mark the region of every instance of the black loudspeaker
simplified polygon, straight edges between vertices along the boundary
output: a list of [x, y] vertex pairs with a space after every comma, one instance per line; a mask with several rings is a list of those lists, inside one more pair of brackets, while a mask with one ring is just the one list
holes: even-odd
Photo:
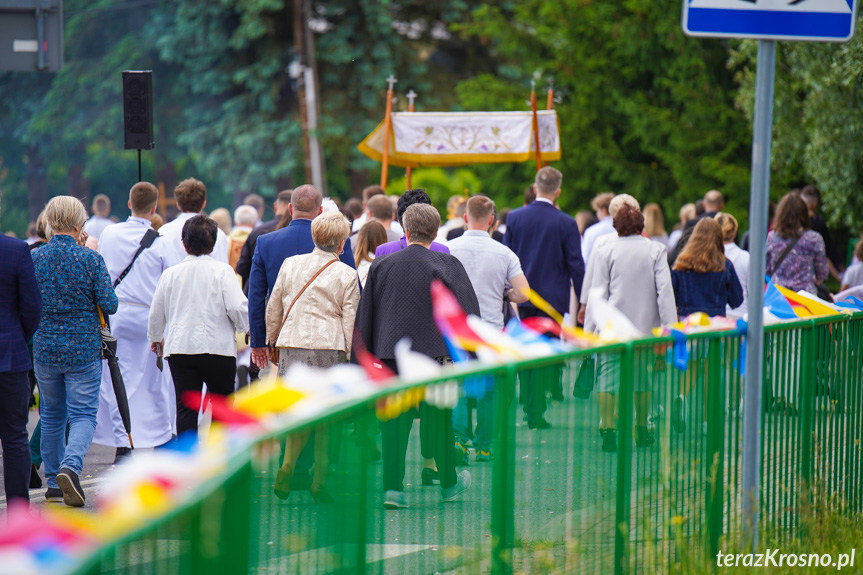
[[122, 73], [123, 79], [124, 145], [124, 149], [154, 149], [152, 102], [152, 71], [125, 71]]

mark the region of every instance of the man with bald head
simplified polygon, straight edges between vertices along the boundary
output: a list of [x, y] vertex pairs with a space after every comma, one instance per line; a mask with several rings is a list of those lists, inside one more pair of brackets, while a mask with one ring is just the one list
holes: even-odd
[[[293, 190], [288, 208], [292, 218], [289, 226], [259, 237], [254, 252], [249, 280], [249, 312], [252, 359], [257, 366], [264, 369], [268, 362], [268, 352], [266, 336], [266, 312], [267, 298], [272, 290], [284, 260], [292, 256], [311, 253], [314, 249], [311, 231], [311, 221], [322, 212], [322, 195], [313, 185], [302, 185]], [[356, 267], [350, 245], [347, 241], [339, 259], [352, 268]]]
[[687, 221], [683, 229], [681, 236], [673, 250], [669, 253], [668, 258], [669, 265], [672, 266], [683, 249], [686, 245], [696, 225], [701, 219], [708, 218], [714, 218], [716, 214], [722, 211], [724, 207], [724, 198], [721, 192], [717, 190], [710, 190], [705, 195], [703, 199], [704, 212], [696, 217]]

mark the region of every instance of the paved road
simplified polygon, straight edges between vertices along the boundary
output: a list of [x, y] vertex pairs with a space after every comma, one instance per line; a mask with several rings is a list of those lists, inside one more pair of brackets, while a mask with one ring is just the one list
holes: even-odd
[[[86, 501], [85, 508], [92, 510], [95, 506], [95, 496], [99, 491], [100, 484], [105, 478], [105, 472], [113, 468], [112, 463], [115, 455], [114, 448], [92, 444], [84, 463], [84, 467], [80, 476], [81, 484], [85, 491]], [[30, 497], [32, 506], [37, 509], [41, 506], [63, 506], [62, 502], [58, 503], [54, 502], [50, 503], [45, 501], [44, 494], [47, 487], [44, 481], [44, 468], [40, 468], [40, 476], [43, 480], [43, 487], [39, 489], [30, 489]], [[2, 474], [0, 474], [0, 521], [5, 513], [6, 500]], [[31, 435], [38, 421], [38, 414], [37, 410], [31, 410], [28, 430]]]

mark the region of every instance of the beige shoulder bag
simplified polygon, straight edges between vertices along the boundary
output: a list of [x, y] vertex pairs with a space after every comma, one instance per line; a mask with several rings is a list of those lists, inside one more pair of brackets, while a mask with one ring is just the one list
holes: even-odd
[[[276, 336], [278, 338], [294, 305], [299, 298], [321, 273], [328, 267], [339, 260], [337, 258], [327, 262], [326, 264], [315, 273], [295, 296], [286, 311], [282, 322]], [[270, 360], [275, 364], [279, 363], [278, 350], [275, 346], [275, 342], [272, 341], [270, 351]]]

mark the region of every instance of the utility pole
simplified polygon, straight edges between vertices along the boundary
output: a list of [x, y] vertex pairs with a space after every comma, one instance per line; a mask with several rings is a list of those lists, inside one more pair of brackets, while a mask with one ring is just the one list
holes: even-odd
[[317, 76], [313, 35], [309, 32], [309, 0], [294, 0], [293, 6], [294, 20], [294, 44], [297, 61], [290, 74], [297, 82], [297, 89], [300, 120], [303, 133], [303, 141], [305, 181], [310, 182], [327, 197], [323, 151], [317, 135], [318, 124], [319, 94], [316, 78]]
[[307, 138], [308, 128], [305, 90], [306, 92], [305, 79], [302, 69], [305, 65], [305, 43], [304, 39], [307, 26], [304, 16], [303, 4], [305, 0], [293, 0], [293, 24], [294, 46], [299, 68], [296, 73], [297, 90], [300, 123], [302, 131], [302, 141], [304, 156], [305, 182], [312, 182], [312, 176], [309, 143]]

